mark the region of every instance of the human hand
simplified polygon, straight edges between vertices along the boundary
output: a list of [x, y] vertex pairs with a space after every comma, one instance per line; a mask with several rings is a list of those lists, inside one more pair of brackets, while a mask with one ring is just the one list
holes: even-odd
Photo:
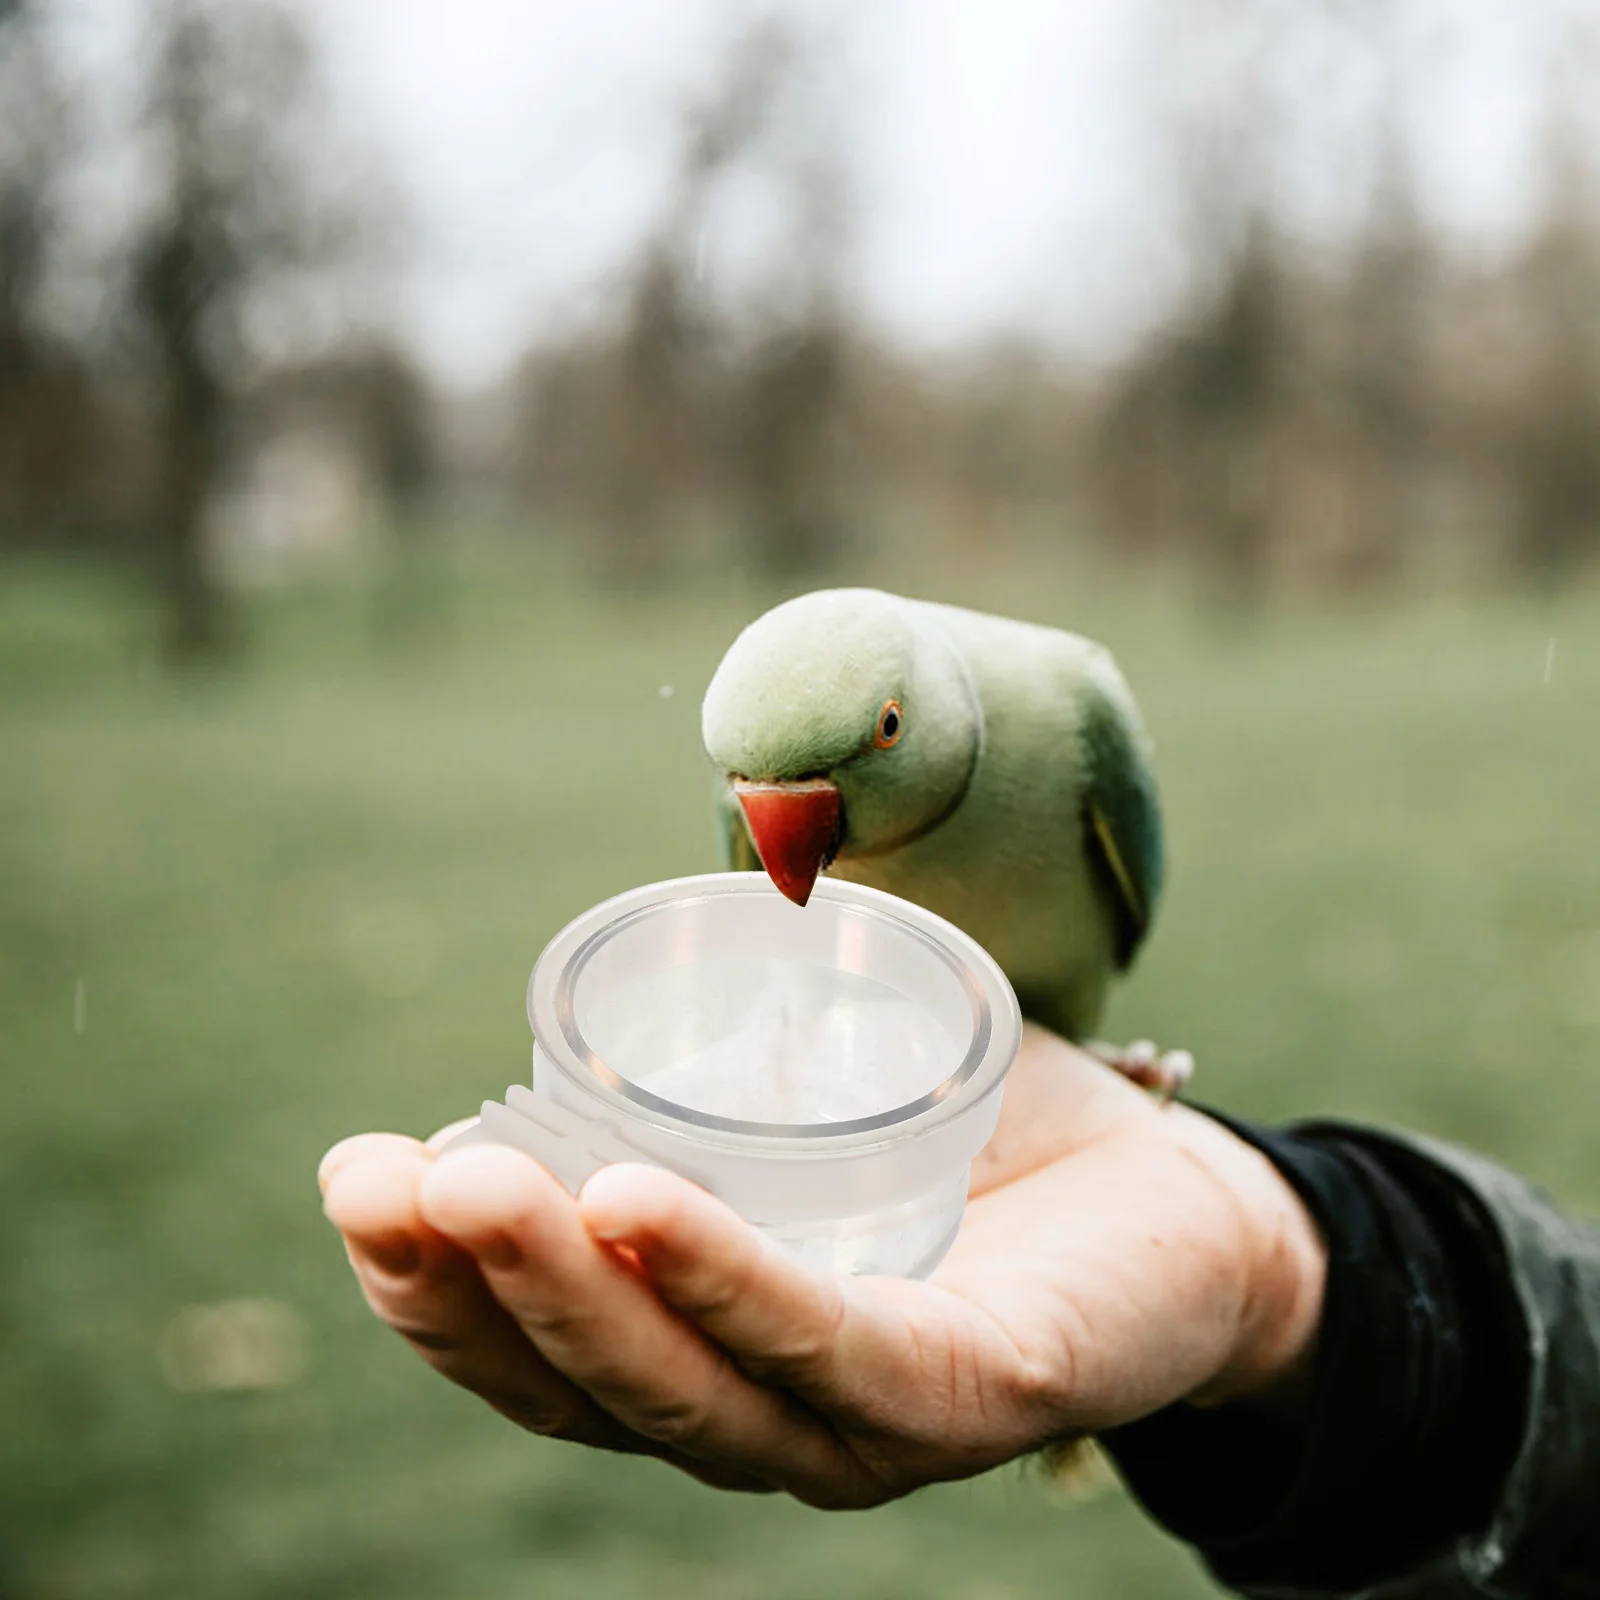
[[956, 1246], [930, 1281], [838, 1276], [801, 1266], [698, 1187], [658, 1168], [618, 1165], [596, 1172], [576, 1200], [525, 1154], [481, 1145], [444, 1155], [396, 1135], [364, 1134], [333, 1147], [321, 1166], [324, 1199], [370, 1305], [436, 1368], [529, 1430], [603, 1448], [653, 1454], [719, 1487], [785, 1491], [812, 1505], [862, 1508], [934, 1481], [968, 1476], [1060, 1439], [1124, 1423], [1182, 1398], [1202, 1405], [1279, 1391], [1305, 1362], [1319, 1319], [1326, 1257], [1309, 1216], [1269, 1162], [1218, 1124], [1179, 1105], [1159, 1107], [1107, 1069], [1045, 1031], [1030, 1027], [1009, 1078], [1000, 1127], [973, 1167], [972, 1194]]

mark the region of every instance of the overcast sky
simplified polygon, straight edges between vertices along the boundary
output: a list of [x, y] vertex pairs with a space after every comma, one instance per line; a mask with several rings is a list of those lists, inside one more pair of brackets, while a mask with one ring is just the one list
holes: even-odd
[[[935, 346], [996, 329], [1029, 329], [1089, 355], [1109, 349], [1170, 293], [1178, 267], [1163, 114], [1224, 66], [1228, 43], [1200, 19], [1226, 0], [813, 0], [781, 6], [819, 40], [826, 124], [849, 165], [859, 213], [848, 265], [851, 287], [872, 314], [903, 337]], [[669, 169], [674, 107], [713, 78], [720, 53], [756, 6], [712, 0], [300, 0], [322, 41], [337, 111], [391, 169], [417, 223], [405, 262], [403, 300], [409, 332], [443, 374], [466, 383], [489, 377], [533, 336], [578, 314], [659, 211]], [[1296, 29], [1277, 53], [1277, 91], [1290, 119], [1284, 139], [1284, 185], [1308, 235], [1326, 234], [1361, 201], [1380, 73], [1397, 75], [1426, 206], [1466, 245], [1500, 249], [1535, 207], [1540, 91], [1549, 71], [1557, 18], [1600, 11], [1598, 0], [1329, 0], [1337, 17], [1403, 15], [1377, 54], [1346, 27]], [[760, 193], [731, 192], [703, 252], [708, 275], [735, 272], [743, 235], [762, 228]], [[1306, 15], [1311, 0], [1260, 0], [1256, 12]], [[127, 10], [128, 0], [81, 0], [97, 10]]]

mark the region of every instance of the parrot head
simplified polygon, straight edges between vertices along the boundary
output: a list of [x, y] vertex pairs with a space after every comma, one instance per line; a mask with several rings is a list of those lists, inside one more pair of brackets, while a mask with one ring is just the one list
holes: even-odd
[[981, 708], [961, 656], [928, 611], [888, 594], [861, 589], [820, 591], [788, 601], [758, 618], [733, 642], [710, 683], [702, 707], [703, 744], [737, 796], [756, 850], [776, 887], [804, 906], [821, 871], [837, 856], [870, 856], [888, 852], [932, 829], [960, 803], [976, 763], [982, 737]]

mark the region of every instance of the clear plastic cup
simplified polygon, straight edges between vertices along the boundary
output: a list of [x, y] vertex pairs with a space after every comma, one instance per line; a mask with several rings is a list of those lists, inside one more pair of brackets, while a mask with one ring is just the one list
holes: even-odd
[[823, 878], [804, 909], [780, 895], [764, 874], [726, 872], [640, 887], [591, 909], [556, 936], [540, 957], [528, 986], [528, 1012], [535, 1039], [533, 1089], [512, 1089], [504, 1106], [488, 1101], [476, 1137], [501, 1139], [530, 1150], [573, 1189], [608, 1159], [652, 1161], [697, 1181], [799, 1258], [838, 1271], [920, 1277], [932, 1271], [952, 1244], [964, 1213], [970, 1163], [994, 1130], [1021, 1027], [1016, 998], [998, 965], [969, 936], [915, 905], [863, 886]]

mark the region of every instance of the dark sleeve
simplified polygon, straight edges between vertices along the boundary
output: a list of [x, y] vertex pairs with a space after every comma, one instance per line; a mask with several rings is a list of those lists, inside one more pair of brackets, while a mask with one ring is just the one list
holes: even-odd
[[1412, 1144], [1342, 1125], [1312, 1124], [1278, 1133], [1220, 1118], [1271, 1159], [1301, 1196], [1328, 1245], [1329, 1263], [1323, 1315], [1310, 1377], [1290, 1416], [1244, 1403], [1205, 1409], [1178, 1404], [1101, 1439], [1137, 1498], [1171, 1531], [1197, 1547], [1220, 1582], [1248, 1595], [1385, 1594], [1445, 1595], [1482, 1593], [1445, 1571], [1453, 1547], [1490, 1529], [1526, 1430], [1531, 1367], [1529, 1326], [1495, 1216], [1471, 1185]]

